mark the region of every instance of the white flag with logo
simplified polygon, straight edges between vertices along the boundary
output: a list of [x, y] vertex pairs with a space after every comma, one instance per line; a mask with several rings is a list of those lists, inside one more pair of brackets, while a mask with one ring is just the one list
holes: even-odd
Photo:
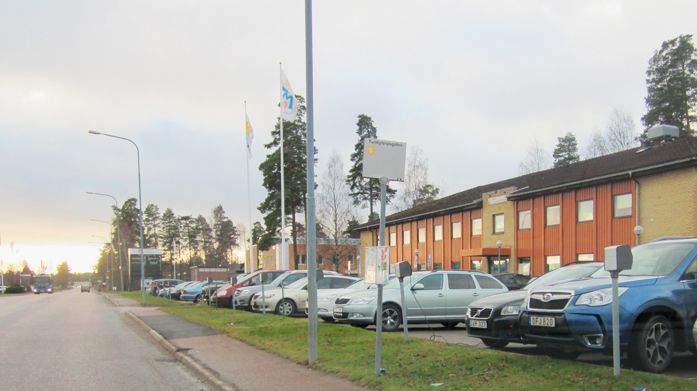
[[297, 111], [297, 103], [295, 95], [289, 82], [282, 69], [281, 71], [281, 115], [284, 120], [292, 121], [296, 119]]

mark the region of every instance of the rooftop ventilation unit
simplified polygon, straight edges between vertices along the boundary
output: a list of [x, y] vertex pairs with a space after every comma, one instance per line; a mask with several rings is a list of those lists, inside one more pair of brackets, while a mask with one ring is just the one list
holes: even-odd
[[652, 127], [647, 130], [647, 138], [650, 140], [662, 139], [667, 138], [677, 138], [679, 135], [679, 129], [677, 126], [669, 125], [657, 125]]

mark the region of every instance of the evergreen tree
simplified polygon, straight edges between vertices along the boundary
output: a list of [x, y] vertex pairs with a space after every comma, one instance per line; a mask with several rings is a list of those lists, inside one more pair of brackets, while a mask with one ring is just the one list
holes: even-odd
[[225, 215], [225, 211], [220, 204], [213, 209], [213, 228], [216, 245], [215, 249], [218, 266], [225, 266], [229, 265], [229, 254], [233, 247], [238, 246], [238, 239], [239, 235], [237, 229], [229, 218]]
[[256, 261], [255, 266], [258, 265], [259, 261], [258, 256], [259, 258], [259, 253], [261, 249], [260, 242], [260, 240], [264, 232], [264, 228], [260, 222], [256, 221], [253, 225], [252, 232], [252, 243], [257, 245], [257, 250], [256, 254], [257, 258]]
[[[134, 198], [130, 198], [123, 203], [120, 209], [114, 207], [115, 217], [114, 224], [119, 224], [121, 234], [122, 246], [125, 248], [140, 248], [140, 222], [139, 215], [140, 211], [137, 205], [137, 200]], [[112, 234], [112, 242], [117, 243], [117, 237], [116, 228]]]
[[416, 206], [433, 201], [436, 199], [440, 191], [439, 188], [431, 184], [426, 183], [417, 189], [416, 196], [413, 202], [413, 206]]
[[[196, 219], [197, 229], [200, 235], [199, 237], [201, 249], [203, 254], [192, 261], [196, 262], [203, 262], [205, 266], [215, 266], [215, 242], [213, 234], [213, 230], [207, 220], [200, 214]], [[190, 266], [197, 265], [195, 263]]]
[[576, 138], [574, 134], [569, 132], [563, 137], [558, 137], [558, 143], [553, 152], [554, 164], [555, 168], [569, 165], [577, 162], [580, 160]]
[[[144, 242], [146, 248], [158, 248], [160, 243], [159, 243], [160, 215], [158, 206], [154, 204], [148, 204], [145, 209], [144, 214]], [[162, 246], [167, 248], [167, 243], [163, 243]]]
[[694, 129], [693, 125], [697, 120], [697, 114], [695, 110], [697, 103], [697, 54], [692, 39], [692, 35], [688, 34], [663, 42], [660, 49], [656, 51], [650, 60], [647, 72], [647, 96], [645, 100], [648, 112], [642, 117], [642, 122], [647, 128], [658, 124], [666, 124], [679, 126], [681, 136], [693, 135]]
[[[296, 270], [298, 265], [297, 236], [298, 238], [296, 214], [305, 212], [306, 190], [306, 124], [304, 120], [305, 111], [304, 100], [301, 96], [296, 96], [298, 103], [298, 110], [296, 119], [292, 121], [284, 121], [284, 151], [285, 209], [284, 213], [290, 220], [295, 258], [294, 262]], [[267, 248], [274, 243], [280, 235], [281, 210], [280, 187], [280, 130], [278, 122], [271, 133], [273, 140], [264, 146], [271, 151], [259, 167], [263, 176], [263, 185], [267, 191], [267, 196], [258, 207], [259, 211], [264, 214], [264, 224], [266, 229], [260, 241], [260, 247]], [[316, 148], [313, 153], [317, 154]]]
[[[379, 179], [367, 178], [363, 178], [362, 173], [363, 168], [364, 146], [364, 139], [377, 139], [377, 130], [373, 123], [372, 118], [364, 114], [358, 116], [357, 128], [356, 132], [358, 136], [358, 140], [354, 147], [354, 151], [351, 155], [350, 159], [352, 163], [347, 176], [346, 181], [349, 186], [354, 205], [362, 207], [368, 206], [369, 210], [369, 220], [374, 216], [374, 204], [379, 201], [380, 191]], [[387, 185], [386, 199], [388, 203], [394, 196], [396, 191]]]
[[67, 288], [70, 277], [70, 269], [68, 265], [67, 261], [61, 261], [57, 266], [57, 271], [54, 277], [55, 284], [63, 288], [63, 289]]
[[346, 229], [343, 233], [350, 238], [356, 238], [354, 239], [360, 238], [360, 236], [359, 232], [353, 230], [359, 225], [360, 225], [359, 221], [354, 218], [351, 218], [347, 223]]
[[163, 250], [166, 259], [168, 258], [171, 263], [174, 259], [175, 254], [172, 253], [172, 243], [175, 243], [177, 247], [181, 247], [181, 239], [182, 235], [180, 223], [180, 217], [179, 219], [169, 207], [162, 213], [161, 220], [161, 242], [163, 246]]

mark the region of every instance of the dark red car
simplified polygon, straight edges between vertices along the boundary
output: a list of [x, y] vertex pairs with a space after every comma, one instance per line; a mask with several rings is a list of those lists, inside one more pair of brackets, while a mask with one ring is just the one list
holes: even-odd
[[275, 270], [269, 271], [260, 270], [238, 277], [238, 281], [234, 284], [227, 284], [219, 288], [216, 292], [214, 300], [218, 307], [232, 307], [232, 298], [236, 290], [240, 288], [264, 284], [268, 284], [276, 278], [285, 272], [285, 270]]

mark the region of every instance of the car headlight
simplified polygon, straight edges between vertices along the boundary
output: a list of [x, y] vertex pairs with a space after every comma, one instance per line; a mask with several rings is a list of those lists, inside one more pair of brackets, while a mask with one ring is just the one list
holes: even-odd
[[245, 295], [249, 294], [250, 290], [249, 289], [246, 289], [242, 290], [236, 290], [235, 293], [236, 296]]
[[273, 298], [276, 294], [274, 293], [267, 293], [265, 294], [264, 294], [262, 298], [267, 299]]
[[521, 305], [508, 305], [503, 307], [501, 311], [501, 315], [518, 315], [520, 312]]
[[358, 298], [350, 300], [350, 303], [353, 304], [361, 305], [362, 304], [368, 304], [374, 301], [375, 301], [375, 297], [361, 297], [363, 298]]
[[[606, 288], [604, 289], [598, 290], [580, 295], [576, 302], [576, 305], [581, 306], [581, 305], [590, 306], [603, 306], [612, 303], [613, 300], [612, 295], [612, 288]], [[624, 287], [620, 287], [618, 290], [618, 296], [621, 296], [628, 288]]]

